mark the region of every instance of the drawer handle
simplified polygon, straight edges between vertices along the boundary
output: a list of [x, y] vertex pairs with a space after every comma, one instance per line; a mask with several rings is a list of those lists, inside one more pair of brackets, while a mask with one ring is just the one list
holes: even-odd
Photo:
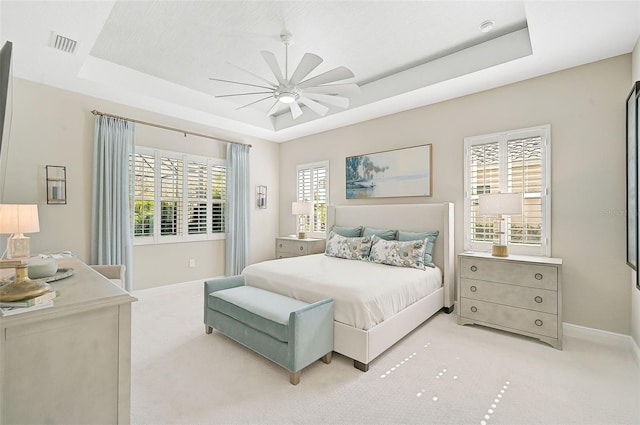
[[476, 306], [472, 306], [470, 309], [471, 311], [475, 313], [476, 311], [477, 313], [477, 308]]
[[536, 303], [542, 303], [543, 301], [542, 297], [538, 296], [537, 295], [534, 299]]
[[535, 321], [535, 325], [537, 326], [541, 326], [543, 325], [543, 321], [539, 319], [536, 319]]
[[283, 246], [282, 242], [281, 244], [280, 242], [279, 247], [282, 248]]
[[303, 245], [302, 247], [301, 245], [299, 249], [301, 250], [299, 251], [301, 251], [305, 250], [304, 249]]
[[476, 272], [477, 271], [477, 267], [474, 265], [470, 267], [470, 269], [472, 272]]
[[538, 280], [542, 280], [543, 276], [541, 273], [536, 273], [535, 275], [535, 279]]
[[477, 291], [477, 287], [475, 286], [471, 286], [470, 289], [471, 292], [475, 292]]

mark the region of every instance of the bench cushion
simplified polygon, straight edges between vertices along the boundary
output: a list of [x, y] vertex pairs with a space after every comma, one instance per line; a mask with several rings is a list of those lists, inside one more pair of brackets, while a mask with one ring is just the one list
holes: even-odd
[[208, 298], [208, 307], [219, 312], [283, 342], [288, 342], [289, 336], [289, 319], [290, 313], [308, 305], [308, 303], [250, 286], [242, 286], [211, 293]]

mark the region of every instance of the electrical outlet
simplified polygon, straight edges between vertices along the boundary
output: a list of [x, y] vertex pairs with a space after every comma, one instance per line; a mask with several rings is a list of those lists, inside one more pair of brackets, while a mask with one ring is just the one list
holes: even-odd
[[196, 266], [195, 259], [190, 259], [189, 262], [189, 266], [190, 268], [194, 268]]

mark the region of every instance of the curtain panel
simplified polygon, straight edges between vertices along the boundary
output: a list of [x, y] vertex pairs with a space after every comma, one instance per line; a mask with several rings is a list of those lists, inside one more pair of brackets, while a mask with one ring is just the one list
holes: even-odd
[[240, 274], [244, 268], [249, 263], [250, 201], [249, 145], [230, 143], [227, 147], [227, 204], [226, 227], [226, 238], [225, 275], [231, 276]]
[[124, 287], [131, 291], [133, 263], [132, 248], [133, 243], [130, 219], [131, 205], [130, 201], [131, 193], [130, 158], [134, 150], [135, 124], [119, 118], [95, 115], [94, 144], [93, 187], [91, 249], [91, 264], [106, 265], [124, 264], [126, 268]]

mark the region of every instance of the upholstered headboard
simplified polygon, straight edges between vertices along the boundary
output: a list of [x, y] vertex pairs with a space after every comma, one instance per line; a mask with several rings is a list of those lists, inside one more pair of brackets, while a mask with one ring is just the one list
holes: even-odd
[[454, 252], [454, 203], [438, 203], [436, 204], [400, 204], [378, 205], [329, 206], [327, 221], [327, 234], [334, 224], [341, 226], [366, 226], [387, 229], [394, 229], [408, 231], [430, 231], [439, 230], [440, 234], [437, 239], [433, 254], [434, 263], [443, 271], [443, 283], [445, 287], [445, 294], [444, 307], [451, 307], [454, 303], [454, 267], [455, 261]]

